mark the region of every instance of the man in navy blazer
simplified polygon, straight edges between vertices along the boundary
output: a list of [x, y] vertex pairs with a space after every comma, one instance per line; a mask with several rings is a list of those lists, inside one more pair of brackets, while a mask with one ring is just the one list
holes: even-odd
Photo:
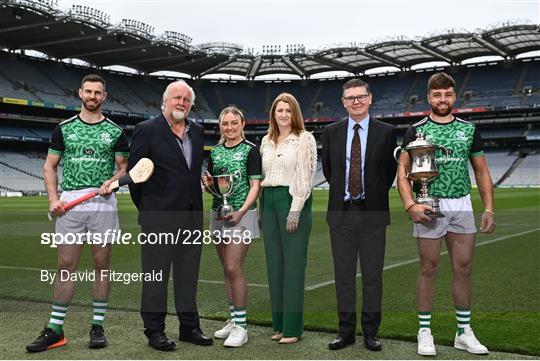
[[397, 164], [393, 157], [393, 151], [396, 146], [396, 138], [392, 126], [370, 117], [369, 112], [372, 96], [368, 84], [359, 79], [351, 79], [343, 85], [342, 103], [349, 115], [347, 119], [324, 127], [322, 139], [322, 160], [323, 172], [330, 186], [327, 219], [330, 230], [339, 321], [339, 336], [328, 345], [331, 350], [340, 349], [355, 342], [356, 322], [356, 274], [358, 260], [360, 260], [362, 279], [362, 307], [361, 324], [366, 348], [375, 352], [382, 348], [380, 341], [376, 338], [381, 319], [382, 283], [386, 237], [386, 228], [390, 223], [388, 193], [396, 174]]
[[212, 339], [205, 336], [200, 328], [196, 299], [197, 286], [201, 253], [202, 248], [201, 244], [190, 244], [196, 237], [193, 231], [201, 231], [203, 223], [203, 207], [200, 181], [204, 150], [204, 131], [202, 126], [186, 119], [195, 99], [194, 91], [188, 84], [181, 80], [168, 85], [163, 95], [162, 114], [156, 117], [137, 124], [134, 130], [128, 164], [130, 170], [143, 157], [150, 158], [154, 164], [154, 173], [146, 183], [130, 185], [131, 197], [139, 212], [138, 220], [142, 234], [141, 251], [142, 273], [161, 273], [161, 277], [143, 282], [141, 302], [141, 315], [150, 346], [158, 350], [167, 351], [175, 348], [175, 343], [165, 336], [165, 320], [167, 309], [167, 287], [172, 264], [175, 306], [180, 323], [180, 340], [200, 345], [212, 345]]

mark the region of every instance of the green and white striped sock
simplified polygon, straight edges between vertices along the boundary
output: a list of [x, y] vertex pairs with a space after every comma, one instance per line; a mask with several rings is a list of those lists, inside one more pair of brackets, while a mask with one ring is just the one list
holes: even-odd
[[96, 325], [102, 325], [104, 321], [104, 318], [106, 313], [108, 302], [108, 300], [93, 300], [93, 318], [91, 324]]
[[235, 314], [235, 310], [234, 305], [232, 302], [229, 302], [229, 306], [230, 316], [231, 321], [234, 321]]
[[455, 310], [457, 322], [457, 331], [458, 335], [460, 335], [464, 333], [464, 329], [470, 327], [471, 309], [469, 308], [457, 307], [456, 305]]
[[53, 301], [51, 315], [50, 313], [50, 318], [49, 322], [47, 326], [57, 333], [57, 334], [61, 334], [63, 331], [63, 326], [68, 307], [68, 304], [61, 303]]
[[419, 329], [430, 329], [431, 315], [431, 311], [418, 311]]
[[235, 307], [234, 312], [234, 321], [235, 325], [241, 327], [245, 329], [247, 328], [247, 308], [245, 307]]

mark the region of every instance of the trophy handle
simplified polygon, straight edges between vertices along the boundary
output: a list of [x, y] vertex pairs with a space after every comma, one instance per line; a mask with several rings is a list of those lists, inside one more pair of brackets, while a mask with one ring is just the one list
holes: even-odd
[[[399, 165], [403, 165], [399, 162], [399, 158], [398, 157], [401, 153], [402, 148], [401, 146], [397, 146], [394, 150], [393, 154], [394, 158]], [[399, 154], [398, 152], [399, 150]]]
[[[400, 152], [404, 149], [400, 146], [397, 146], [394, 150], [393, 154], [394, 158], [396, 161], [398, 165], [405, 167], [404, 164], [400, 163], [399, 160], [398, 156], [402, 153]], [[407, 172], [405, 177], [407, 178], [409, 177], [409, 173], [406, 169]], [[399, 154], [398, 152], [399, 150]]]
[[232, 172], [232, 177], [233, 179], [237, 178], [239, 180], [236, 182], [233, 181], [231, 186], [231, 190], [229, 191], [227, 196], [228, 196], [232, 195], [235, 191], [236, 189], [234, 188], [236, 184], [237, 189], [240, 185], [240, 182], [242, 174], [241, 174], [240, 170], [237, 169], [233, 174]]
[[450, 154], [449, 150], [445, 147], [441, 145], [436, 145], [436, 147], [442, 150], [445, 154], [445, 156], [444, 161], [441, 161], [441, 163], [446, 163], [448, 160]]
[[222, 195], [217, 193], [213, 188], [213, 178], [211, 175], [212, 181], [209, 186], [204, 185], [204, 183], [203, 181], [204, 188], [210, 192], [213, 195], [219, 198], [222, 198]]

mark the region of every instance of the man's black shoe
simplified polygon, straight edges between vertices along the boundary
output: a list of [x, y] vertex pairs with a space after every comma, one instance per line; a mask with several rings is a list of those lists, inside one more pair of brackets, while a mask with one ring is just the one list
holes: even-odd
[[208, 346], [213, 344], [213, 339], [205, 336], [202, 331], [199, 327], [191, 329], [180, 329], [179, 340], [192, 343], [196, 345]]
[[331, 342], [329, 344], [329, 349], [334, 350], [338, 350], [346, 347], [347, 346], [355, 343], [355, 337], [354, 335], [346, 337], [340, 336], [339, 336]]
[[174, 349], [176, 345], [174, 342], [167, 337], [164, 331], [154, 331], [147, 329], [144, 332], [147, 337], [149, 341], [149, 345], [153, 348], [160, 351], [170, 351]]
[[379, 351], [382, 349], [382, 345], [380, 341], [377, 337], [373, 336], [366, 336], [364, 339], [364, 343], [366, 348], [371, 351]]
[[88, 344], [89, 349], [90, 348], [102, 348], [107, 346], [107, 340], [105, 336], [103, 327], [100, 325], [92, 324], [92, 326], [90, 332], [90, 340]]
[[29, 352], [39, 352], [62, 346], [67, 344], [67, 340], [64, 336], [64, 333], [58, 334], [50, 328], [46, 327], [40, 334], [33, 342], [26, 346], [26, 350]]

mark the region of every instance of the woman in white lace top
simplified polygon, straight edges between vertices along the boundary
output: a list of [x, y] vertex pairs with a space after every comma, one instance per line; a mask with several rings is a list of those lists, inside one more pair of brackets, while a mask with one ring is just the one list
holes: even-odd
[[285, 344], [297, 342], [303, 333], [303, 314], [305, 271], [307, 259], [307, 251], [312, 222], [311, 208], [312, 204], [311, 190], [313, 177], [316, 170], [317, 158], [316, 144], [314, 136], [304, 129], [304, 123], [298, 102], [291, 94], [282, 93], [274, 100], [270, 112], [270, 123], [268, 133], [262, 140], [261, 147], [263, 178], [261, 185], [263, 192], [263, 227], [272, 313], [273, 330], [277, 333], [271, 338]]

